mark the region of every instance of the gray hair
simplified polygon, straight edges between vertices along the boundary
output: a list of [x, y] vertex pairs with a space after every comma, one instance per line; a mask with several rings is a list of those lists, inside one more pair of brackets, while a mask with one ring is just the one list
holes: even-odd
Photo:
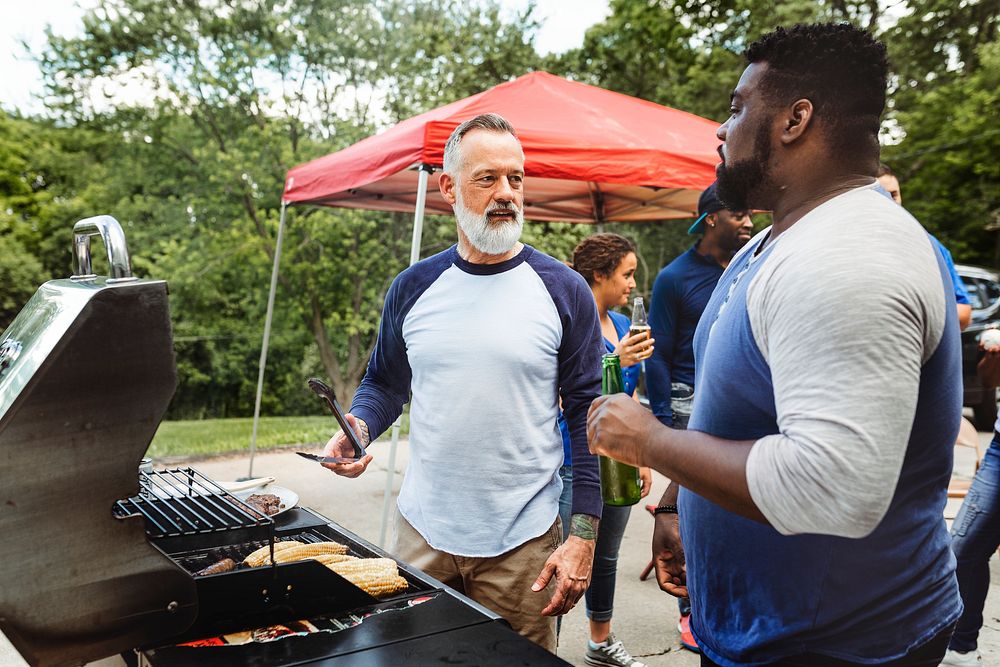
[[463, 137], [472, 130], [480, 129], [500, 133], [509, 133], [517, 139], [517, 135], [513, 127], [505, 118], [495, 113], [485, 113], [477, 116], [460, 124], [451, 134], [445, 145], [443, 163], [443, 172], [453, 175], [461, 168], [461, 158], [459, 146]]

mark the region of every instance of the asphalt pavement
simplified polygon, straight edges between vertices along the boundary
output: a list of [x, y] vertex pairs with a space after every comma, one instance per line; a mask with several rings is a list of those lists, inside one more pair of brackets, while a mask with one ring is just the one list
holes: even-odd
[[[654, 482], [649, 498], [633, 509], [621, 546], [612, 629], [635, 657], [651, 667], [695, 667], [701, 663], [696, 655], [680, 647], [676, 630], [677, 610], [675, 599], [660, 591], [652, 578], [640, 582], [639, 575], [649, 560], [652, 519], [642, 506], [659, 498], [668, 480], [654, 472]], [[253, 476], [274, 476], [277, 484], [297, 492], [300, 505], [311, 507], [348, 529], [377, 544], [381, 542], [383, 501], [388, 473], [390, 443], [381, 441], [370, 447], [375, 459], [364, 475], [356, 479], [339, 478], [316, 464], [299, 457], [290, 449], [257, 454], [253, 464]], [[582, 665], [587, 638], [587, 622], [581, 601], [563, 620], [558, 654], [575, 665]], [[246, 478], [251, 471], [248, 458], [244, 455], [185, 462], [154, 461], [155, 467], [189, 465], [219, 482]], [[980, 637], [980, 647], [984, 655], [984, 665], [1000, 665], [1000, 583], [992, 583], [985, 614], [986, 622]], [[403, 441], [399, 444], [391, 493], [398, 493], [408, 457], [407, 443]], [[969, 477], [974, 470], [974, 453], [970, 450], [957, 449], [955, 475]], [[26, 664], [0, 634], [0, 666], [19, 667]], [[1000, 565], [995, 557], [990, 563], [994, 582], [1000, 582]], [[103, 667], [123, 664], [117, 658], [94, 663]], [[980, 439], [984, 452], [992, 434], [980, 433]], [[946, 516], [952, 516], [960, 501], [951, 501]], [[306, 451], [320, 452], [318, 447]]]

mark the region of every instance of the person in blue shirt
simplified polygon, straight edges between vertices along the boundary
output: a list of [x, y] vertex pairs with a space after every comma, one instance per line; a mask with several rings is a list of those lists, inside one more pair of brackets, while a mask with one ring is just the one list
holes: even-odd
[[[574, 250], [572, 266], [586, 280], [592, 291], [597, 308], [606, 352], [620, 354], [625, 393], [638, 401], [635, 392], [643, 363], [653, 353], [655, 340], [645, 333], [629, 337], [630, 318], [613, 310], [628, 304], [630, 295], [635, 286], [634, 274], [637, 266], [636, 249], [629, 239], [614, 233], [600, 233], [583, 239]], [[618, 553], [631, 508], [604, 505], [595, 551], [591, 582], [585, 596], [590, 635], [584, 660], [588, 664], [606, 667], [645, 667], [633, 658], [611, 631]], [[564, 464], [560, 471], [563, 482], [563, 491], [560, 500], [560, 512], [565, 532], [568, 527], [572, 501], [573, 459], [566, 420], [560, 419], [564, 445]], [[640, 468], [643, 498], [649, 493], [651, 482], [650, 468]]]
[[[647, 390], [653, 412], [664, 425], [686, 429], [691, 412], [694, 392], [694, 355], [692, 346], [695, 330], [711, 294], [723, 272], [735, 254], [751, 238], [752, 224], [748, 211], [731, 211], [719, 200], [714, 182], [699, 196], [698, 209], [699, 217], [688, 230], [688, 234], [700, 234], [701, 238], [692, 247], [661, 270], [654, 283], [649, 315], [652, 337], [659, 342], [652, 356], [646, 363]], [[678, 626], [683, 647], [697, 652], [697, 644], [690, 630], [690, 602], [685, 596], [679, 599], [680, 620]], [[676, 505], [678, 489], [676, 484], [670, 484], [660, 501], [660, 506]], [[668, 518], [657, 514], [656, 523], [666, 526]]]
[[[950, 252], [934, 235], [928, 234], [943, 257], [948, 269], [953, 285], [960, 330], [964, 330], [971, 322], [972, 310], [971, 302], [963, 282], [957, 272]], [[880, 163], [877, 173], [877, 182], [884, 189], [886, 194], [898, 205], [902, 205], [901, 190], [899, 180], [891, 168], [886, 163]]]

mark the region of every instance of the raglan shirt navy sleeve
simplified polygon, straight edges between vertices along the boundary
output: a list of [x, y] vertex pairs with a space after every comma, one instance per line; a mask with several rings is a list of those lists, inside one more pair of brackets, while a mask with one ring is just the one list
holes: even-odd
[[654, 283], [650, 305], [649, 320], [652, 336], [655, 341], [653, 354], [646, 362], [646, 386], [652, 412], [665, 425], [672, 426], [671, 391], [673, 355], [676, 342], [677, 321], [680, 310], [680, 291], [679, 279], [668, 265], [658, 275]]
[[451, 265], [452, 248], [415, 264], [398, 275], [391, 285], [384, 302], [378, 338], [360, 386], [353, 399], [350, 412], [367, 423], [372, 442], [387, 429], [402, 413], [403, 407], [409, 400], [412, 373], [402, 332], [403, 323], [408, 312], [424, 291]]
[[529, 257], [528, 262], [543, 281], [557, 309], [562, 324], [563, 334], [558, 354], [559, 374], [559, 388], [562, 399], [563, 413], [570, 432], [573, 472], [572, 513], [600, 517], [603, 505], [600, 491], [599, 470], [596, 456], [590, 453], [587, 442], [586, 421], [590, 405], [601, 393], [601, 360], [604, 348], [597, 311], [592, 292], [582, 276], [551, 257], [536, 251]]

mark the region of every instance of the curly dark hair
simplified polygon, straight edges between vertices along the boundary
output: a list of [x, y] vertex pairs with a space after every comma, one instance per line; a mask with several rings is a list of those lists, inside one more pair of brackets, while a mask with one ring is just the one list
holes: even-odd
[[610, 276], [629, 253], [636, 253], [636, 248], [633, 242], [626, 237], [613, 233], [599, 233], [583, 239], [576, 247], [573, 252], [572, 267], [585, 278], [589, 285], [593, 285], [595, 281], [595, 275]]
[[763, 81], [765, 98], [775, 105], [786, 105], [798, 99], [810, 99], [837, 157], [877, 155], [880, 117], [885, 105], [888, 65], [885, 45], [872, 37], [869, 33], [847, 23], [795, 25], [789, 29], [779, 28], [763, 36], [748, 47], [744, 55], [749, 63], [766, 63], [769, 69]]

